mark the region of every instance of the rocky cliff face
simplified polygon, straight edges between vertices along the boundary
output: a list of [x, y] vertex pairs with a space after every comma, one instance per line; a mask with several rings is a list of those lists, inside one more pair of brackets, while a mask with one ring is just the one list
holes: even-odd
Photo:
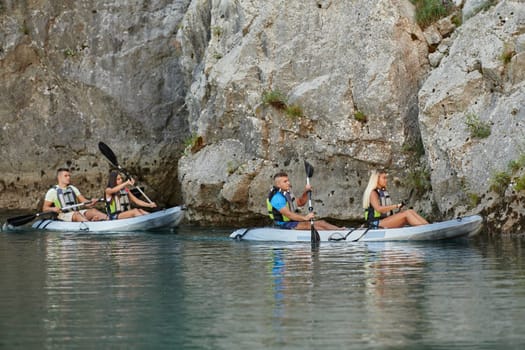
[[[319, 215], [343, 219], [361, 217], [360, 198], [370, 167], [386, 167], [400, 174], [413, 155], [409, 150], [419, 140], [417, 97], [421, 82], [429, 70], [427, 47], [423, 33], [413, 20], [413, 7], [407, 2], [395, 3], [388, 1], [326, 2], [222, 2], [216, 6], [204, 1], [189, 10], [179, 36], [184, 52], [186, 71], [193, 74], [186, 79], [191, 82], [190, 93], [187, 99], [192, 131], [203, 138], [207, 145], [202, 151], [187, 155], [181, 159], [179, 176], [194, 216], [212, 221], [218, 212], [242, 219], [253, 217], [254, 213], [264, 215], [266, 210], [262, 204], [271, 184], [271, 177], [278, 169], [288, 170], [299, 192], [305, 182], [303, 160], [307, 159], [315, 166], [315, 208]], [[295, 116], [263, 103], [263, 95], [270, 92], [280, 92], [285, 96], [287, 106], [296, 106], [300, 112]], [[194, 40], [196, 31], [203, 38], [207, 32], [211, 35], [205, 48], [199, 45], [204, 40]], [[211, 15], [209, 21], [196, 21], [207, 8]], [[403, 192], [403, 186], [398, 186], [396, 192]], [[205, 159], [219, 159], [216, 164]]]
[[97, 149], [98, 142], [103, 141], [112, 147], [122, 164], [140, 176], [161, 201], [173, 201], [178, 198], [172, 194], [176, 188], [177, 160], [180, 150], [180, 141], [187, 133], [187, 119], [184, 112], [185, 89], [174, 39], [190, 1], [44, 1], [36, 0], [20, 1], [0, 0], [0, 119], [2, 126], [0, 133], [1, 160], [0, 207], [21, 208], [34, 208], [47, 187], [55, 182], [55, 169], [61, 166], [68, 166], [74, 169], [74, 180], [88, 196], [100, 196], [104, 187], [108, 165]]
[[[494, 224], [502, 217], [508, 228], [520, 229], [519, 193], [514, 193], [516, 204], [506, 209], [500, 205], [509, 199], [491, 190], [491, 183], [498, 171], [505, 170], [509, 162], [520, 159], [522, 136], [516, 132], [524, 121], [522, 71], [523, 3], [508, 1], [498, 3], [478, 1], [455, 2], [464, 6], [464, 23], [458, 27], [451, 15], [422, 30], [414, 22], [414, 8], [407, 2], [381, 1], [377, 2], [359, 1], [348, 4], [330, 1], [318, 1], [295, 7], [286, 1], [252, 7], [253, 3], [224, 2], [215, 7], [203, 1], [188, 14], [190, 32], [212, 33], [204, 51], [184, 30], [178, 33], [182, 44], [195, 59], [185, 61], [192, 85], [188, 101], [192, 131], [205, 139], [206, 147], [181, 159], [179, 177], [185, 189], [192, 189], [186, 196], [196, 218], [210, 220], [224, 214], [242, 219], [266, 212], [261, 203], [271, 183], [271, 175], [278, 169], [288, 170], [300, 192], [304, 179], [302, 161], [305, 157], [316, 166], [315, 187], [315, 209], [320, 215], [343, 219], [355, 219], [361, 216], [360, 199], [370, 168], [388, 168], [394, 177], [391, 189], [395, 197], [402, 198], [415, 187], [421, 200], [414, 203], [421, 211], [436, 218], [477, 212], [490, 213]], [[267, 91], [283, 91], [289, 105], [301, 106], [303, 114], [296, 119], [262, 101]], [[488, 123], [492, 134], [483, 140], [470, 135], [469, 118], [474, 118], [474, 127]], [[210, 8], [210, 20], [205, 22], [194, 21], [202, 11]], [[512, 213], [514, 220], [500, 214], [502, 210]], [[512, 178], [520, 178], [520, 169]]]
[[[493, 224], [499, 228], [504, 224], [504, 230], [521, 230], [524, 220], [522, 213], [523, 188], [514, 186], [523, 179], [525, 162], [525, 140], [524, 136], [525, 110], [524, 96], [525, 90], [525, 3], [521, 1], [503, 1], [498, 4], [469, 18], [453, 34], [450, 47], [445, 51], [443, 59], [425, 81], [419, 93], [419, 118], [428, 162], [430, 166], [434, 199], [442, 212], [458, 214], [471, 211], [481, 211], [487, 214]], [[484, 127], [490, 135], [482, 135]]]
[[[519, 160], [524, 150], [521, 128], [525, 118], [523, 100], [525, 5], [520, 1], [454, 1], [464, 12], [444, 19], [423, 30], [414, 22], [414, 7], [409, 0], [305, 1], [206, 1], [120, 1], [118, 5], [102, 1], [32, 1], [19, 2], [0, 0], [1, 51], [0, 143], [5, 155], [1, 158], [0, 207], [31, 207], [53, 181], [55, 168], [67, 163], [77, 170], [76, 182], [87, 192], [102, 191], [108, 166], [95, 147], [100, 140], [110, 144], [123, 163], [139, 175], [153, 196], [166, 205], [183, 201], [189, 206], [189, 220], [221, 224], [239, 222], [266, 223], [264, 201], [275, 171], [287, 170], [298, 193], [305, 183], [304, 158], [314, 166], [314, 207], [319, 216], [351, 221], [361, 217], [361, 196], [371, 168], [387, 168], [391, 174], [390, 191], [395, 198], [404, 198], [415, 187], [412, 204], [431, 218], [481, 212], [506, 231], [521, 230], [520, 193], [515, 186], [524, 170]], [[500, 192], [490, 183], [504, 171], [511, 179]], [[489, 126], [490, 136], [479, 138], [474, 127]]]
[[[522, 230], [523, 217], [521, 213], [523, 190], [514, 186], [524, 175], [524, 165], [525, 140], [523, 130], [525, 119], [524, 86], [525, 68], [525, 4], [521, 1], [504, 1], [470, 18], [454, 33], [452, 43], [441, 63], [425, 81], [419, 93], [419, 100], [421, 129], [431, 173], [433, 194], [441, 211], [459, 214], [470, 211], [482, 211], [488, 215], [495, 226], [505, 225], [505, 231], [514, 226], [515, 230]], [[490, 135], [482, 135], [484, 127]], [[502, 176], [508, 176], [508, 181], [503, 181]]]

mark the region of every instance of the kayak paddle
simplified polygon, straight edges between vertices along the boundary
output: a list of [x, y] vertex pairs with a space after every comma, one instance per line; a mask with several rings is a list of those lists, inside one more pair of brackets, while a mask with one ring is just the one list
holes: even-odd
[[[314, 222], [313, 217], [310, 221], [311, 229], [311, 243], [314, 244], [318, 244], [320, 241], [320, 237], [318, 232], [315, 228], [314, 226]], [[314, 169], [312, 165], [310, 164], [305, 160], [304, 163], [305, 165], [305, 169], [307, 177], [307, 185], [310, 185], [309, 180], [313, 175]], [[313, 212], [313, 208], [311, 198], [311, 190], [309, 190], [308, 193], [308, 199], [309, 207], [308, 209], [310, 213]]]
[[[122, 167], [119, 164], [116, 156], [109, 146], [102, 142], [99, 142], [98, 147], [101, 152], [108, 160], [108, 161], [120, 171], [125, 174], [128, 178], [132, 178], [130, 174]], [[141, 190], [139, 186], [136, 186], [136, 188], [146, 199], [149, 203], [153, 203], [149, 197]]]
[[[43, 212], [32, 214], [23, 215], [10, 218], [7, 219], [7, 224], [13, 226], [19, 226], [23, 225], [32, 221], [38, 217], [43, 216], [54, 214], [57, 214], [53, 211], [47, 211]], [[69, 206], [62, 208], [62, 210], [67, 210], [77, 208], [91, 203], [91, 201], [88, 201]], [[99, 199], [99, 201], [100, 201], [104, 199]]]
[[38, 217], [52, 214], [56, 213], [52, 211], [45, 211], [47, 212], [42, 212], [34, 214], [23, 215], [10, 218], [7, 218], [7, 224], [11, 226], [20, 226], [30, 222]]
[[406, 199], [402, 200], [400, 208], [399, 207], [398, 212], [405, 206], [409, 204], [414, 191], [414, 189], [413, 187], [409, 193], [409, 195]]

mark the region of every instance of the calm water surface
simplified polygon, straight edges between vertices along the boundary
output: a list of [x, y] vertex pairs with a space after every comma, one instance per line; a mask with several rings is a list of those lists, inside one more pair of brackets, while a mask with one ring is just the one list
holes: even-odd
[[0, 232], [0, 349], [70, 349], [74, 348], [183, 349], [512, 349], [525, 349], [525, 245], [522, 239], [490, 239], [484, 236], [442, 243], [328, 243], [313, 251], [309, 244], [266, 244], [231, 241], [227, 237], [231, 230], [223, 229], [182, 227], [173, 232], [105, 235], [23, 231], [18, 233]]

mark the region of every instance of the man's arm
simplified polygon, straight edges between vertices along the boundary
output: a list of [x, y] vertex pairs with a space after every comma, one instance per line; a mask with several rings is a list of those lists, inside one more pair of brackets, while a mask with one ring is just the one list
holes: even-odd
[[54, 206], [53, 202], [52, 202], [45, 200], [43, 204], [43, 211], [52, 211], [58, 213], [60, 212], [60, 208]]
[[295, 213], [291, 212], [289, 208], [285, 206], [279, 210], [279, 212], [290, 219], [294, 221], [309, 221], [309, 220], [314, 218], [314, 214], [313, 213], [309, 213], [306, 215], [302, 215]]
[[57, 198], [57, 194], [56, 189], [52, 188], [50, 189], [49, 189], [45, 196], [44, 202], [42, 207], [43, 211], [52, 211], [58, 213], [60, 212], [60, 208], [56, 207], [54, 203]]
[[73, 189], [79, 202], [79, 203], [92, 202], [88, 204], [86, 204], [86, 207], [91, 207], [95, 205], [98, 201], [98, 198], [93, 198], [90, 200], [88, 200], [85, 196], [81, 194], [79, 190], [74, 187]]
[[296, 199], [297, 201], [297, 205], [300, 207], [304, 206], [307, 203], [308, 199], [308, 191], [311, 191], [312, 188], [311, 185], [307, 184], [303, 193], [300, 197]]

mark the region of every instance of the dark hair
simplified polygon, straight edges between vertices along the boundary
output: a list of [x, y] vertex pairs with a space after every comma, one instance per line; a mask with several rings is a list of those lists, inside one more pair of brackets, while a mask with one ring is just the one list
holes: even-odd
[[279, 172], [275, 174], [273, 178], [274, 180], [280, 177], [288, 177], [288, 174], [285, 172]]
[[68, 168], [60, 167], [62, 168], [58, 168], [57, 171], [57, 175], [62, 172], [70, 172], [70, 169]]
[[107, 188], [112, 188], [116, 186], [116, 181], [119, 174], [120, 173], [116, 170], [112, 170], [109, 175]]

